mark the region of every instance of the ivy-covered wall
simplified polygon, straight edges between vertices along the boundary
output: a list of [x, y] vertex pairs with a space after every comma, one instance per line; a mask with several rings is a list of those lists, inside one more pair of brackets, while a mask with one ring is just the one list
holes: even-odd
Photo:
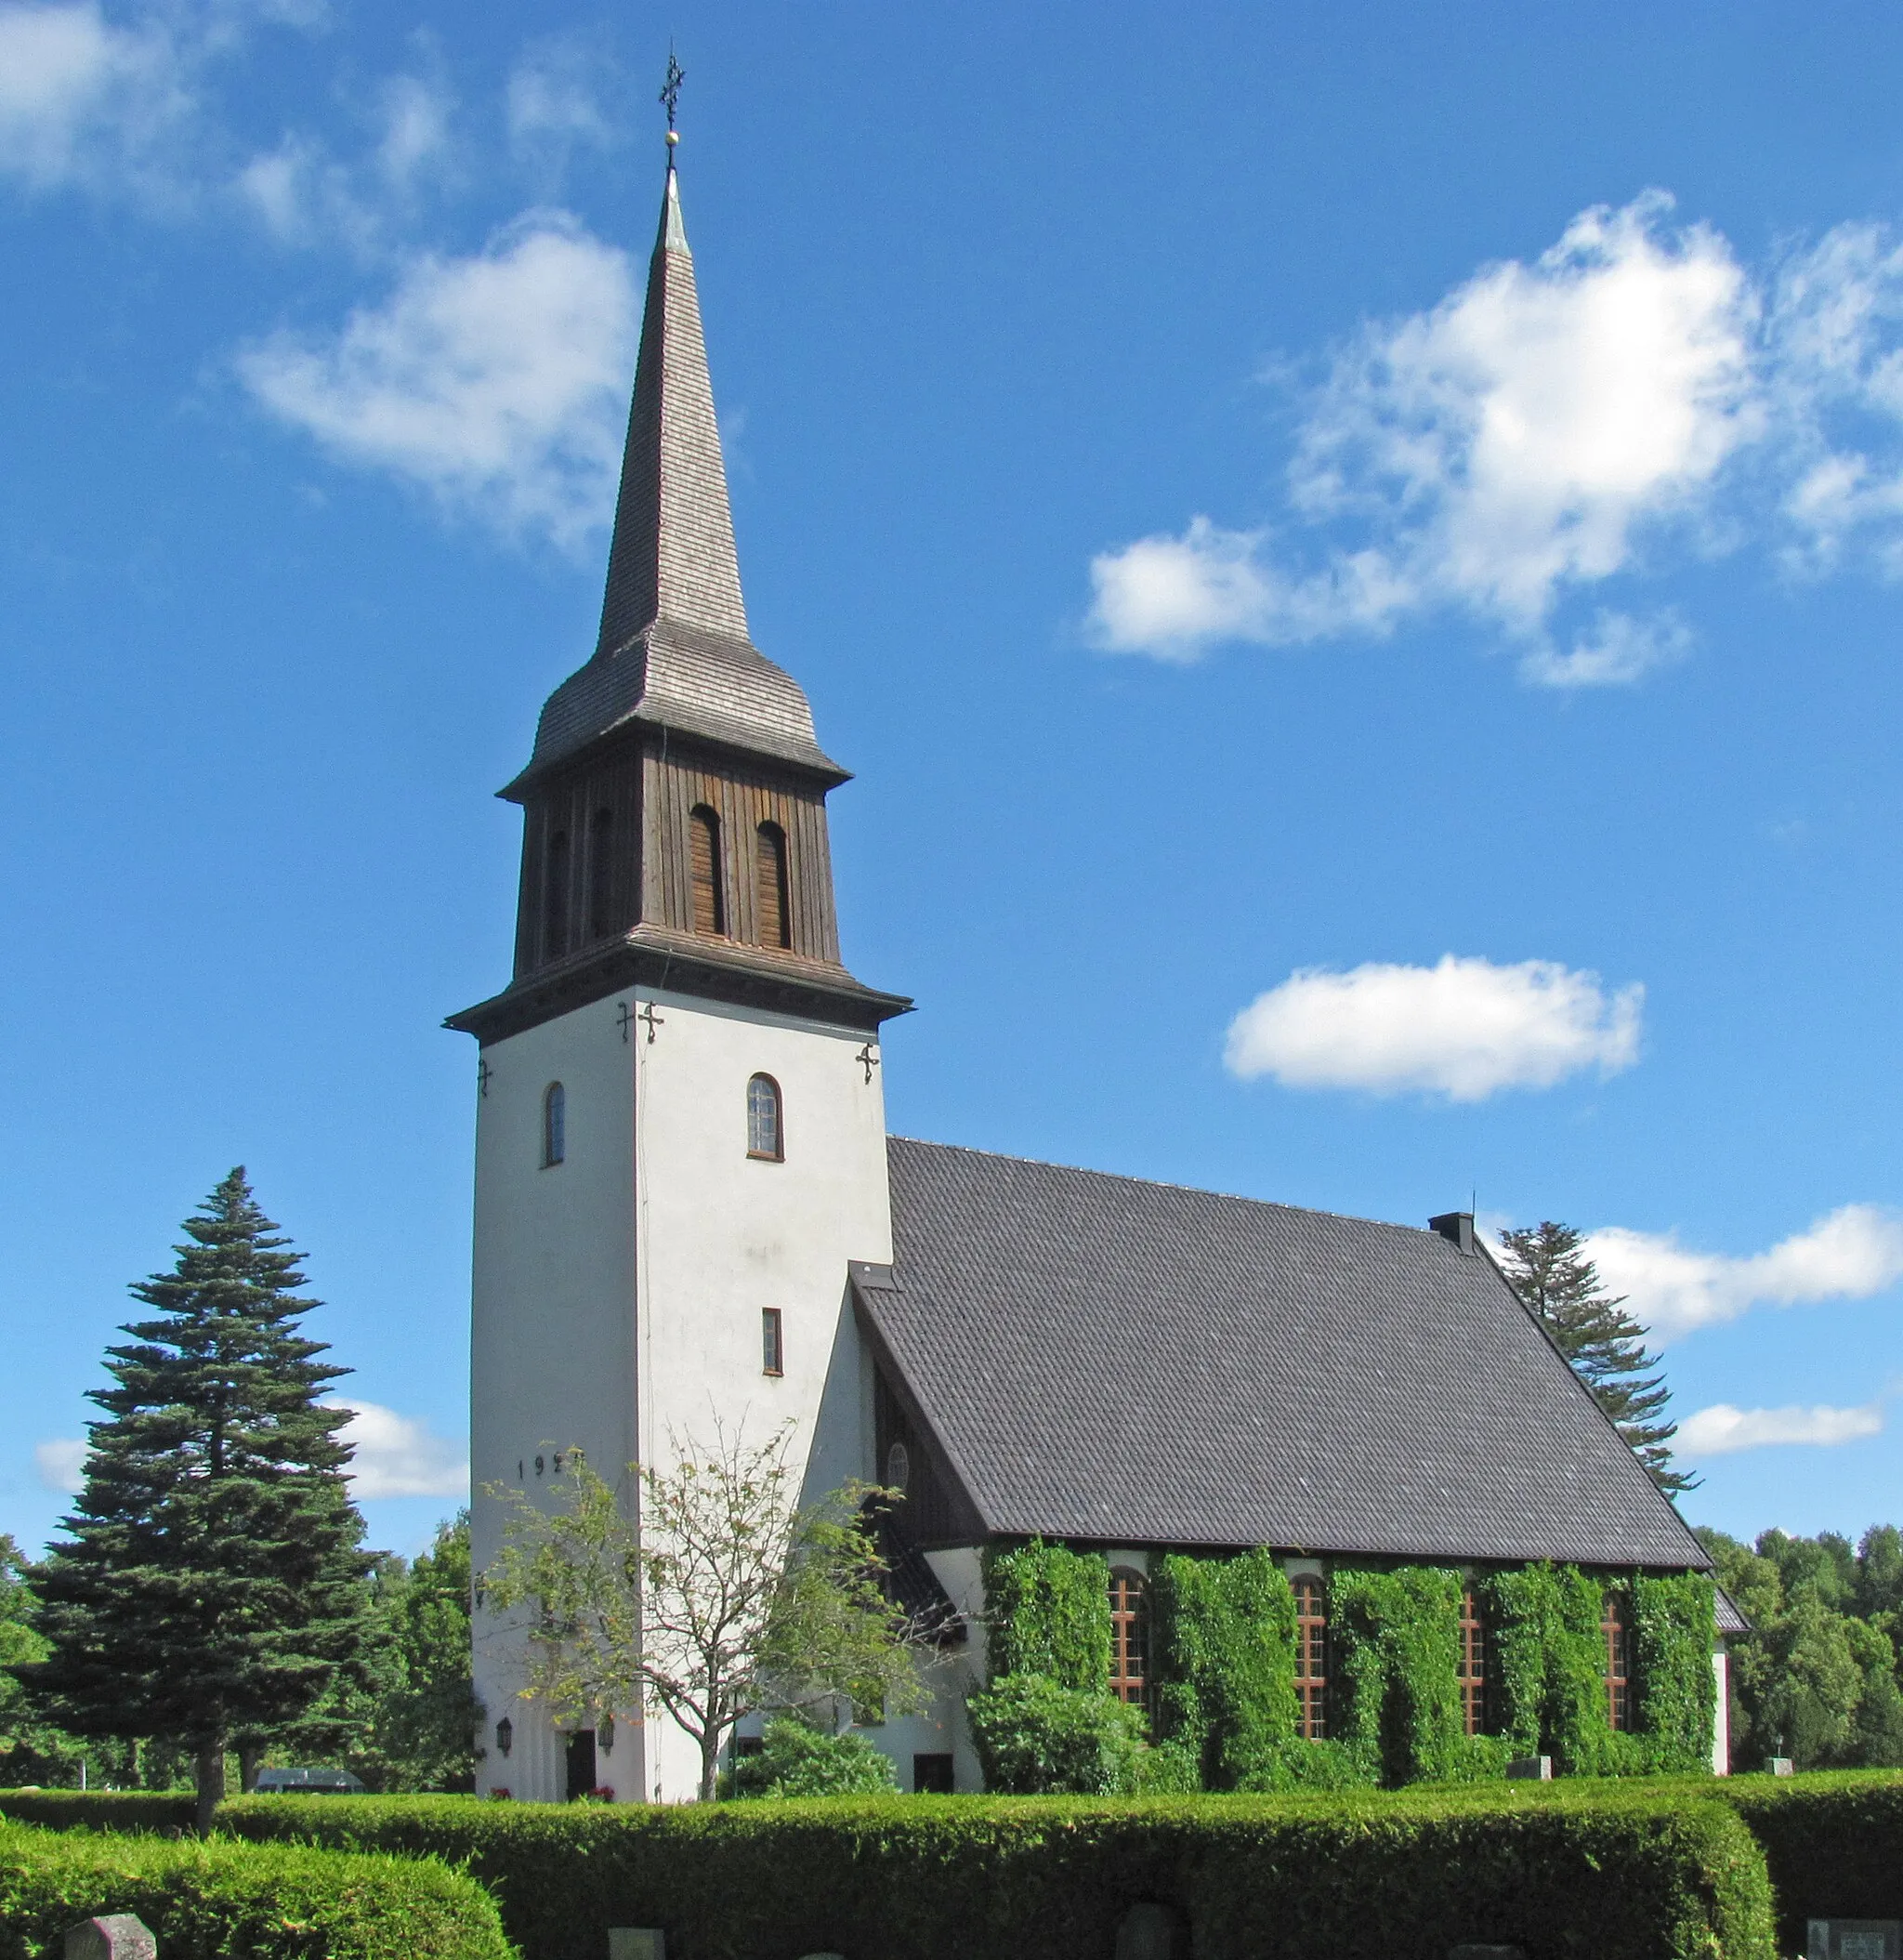
[[1111, 1625], [1109, 1599], [1109, 1565], [1106, 1558], [1034, 1539], [1018, 1546], [987, 1549], [983, 1561], [991, 1676], [1036, 1675], [1072, 1690], [1107, 1690], [1111, 1656]]
[[[1561, 1774], [1599, 1774], [1608, 1770], [1617, 1745], [1610, 1726], [1605, 1677], [1606, 1649], [1601, 1626], [1606, 1582], [1573, 1569], [1542, 1564], [1490, 1574], [1477, 1586], [1492, 1645], [1492, 1726], [1509, 1740], [1516, 1756], [1550, 1755]], [[1710, 1632], [1703, 1641], [1704, 1665], [1710, 1670]]]
[[1259, 1787], [1295, 1733], [1294, 1602], [1289, 1582], [1276, 1560], [1265, 1551], [1253, 1551], [1229, 1559], [1200, 1559], [1172, 1554], [1153, 1562], [1149, 1585], [1152, 1675], [1157, 1684], [1156, 1727], [1159, 1743], [1182, 1756], [1193, 1787], [1222, 1791]]
[[1422, 1781], [1458, 1781], [1503, 1773], [1513, 1751], [1501, 1737], [1466, 1735], [1460, 1690], [1461, 1610], [1465, 1582], [1458, 1571], [1416, 1565], [1385, 1572], [1339, 1571], [1331, 1588], [1331, 1633], [1334, 1660], [1334, 1733], [1377, 1767], [1381, 1781], [1392, 1784]]
[[1715, 1601], [1714, 1583], [1706, 1573], [1689, 1573], [1636, 1577], [1633, 1585], [1635, 1731], [1649, 1741], [1657, 1769], [1695, 1772], [1709, 1765], [1718, 1689], [1710, 1656]]
[[[1707, 1769], [1715, 1706], [1713, 1582], [1696, 1573], [1614, 1580], [1548, 1563], [1490, 1573], [1475, 1581], [1489, 1635], [1489, 1735], [1465, 1735], [1460, 1688], [1462, 1572], [1449, 1567], [1339, 1568], [1330, 1580], [1331, 1734], [1325, 1743], [1297, 1739], [1294, 1598], [1279, 1561], [1265, 1550], [1207, 1558], [1173, 1554], [1151, 1559], [1148, 1588], [1154, 1744], [1131, 1770], [1132, 1787], [1260, 1791], [1297, 1786], [1467, 1780], [1502, 1774], [1510, 1757], [1549, 1754], [1563, 1775], [1604, 1775]], [[1110, 1653], [1107, 1559], [1034, 1541], [986, 1556], [992, 1677], [1038, 1676], [1089, 1696], [1107, 1696]], [[1608, 1721], [1603, 1611], [1608, 1583], [1626, 1590], [1633, 1632], [1632, 1730], [1615, 1733]]]

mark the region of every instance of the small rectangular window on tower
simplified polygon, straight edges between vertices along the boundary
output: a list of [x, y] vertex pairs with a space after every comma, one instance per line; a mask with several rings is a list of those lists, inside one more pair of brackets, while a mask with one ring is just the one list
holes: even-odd
[[767, 1309], [762, 1310], [762, 1338], [763, 1372], [768, 1375], [778, 1376], [783, 1375], [783, 1340], [781, 1309]]

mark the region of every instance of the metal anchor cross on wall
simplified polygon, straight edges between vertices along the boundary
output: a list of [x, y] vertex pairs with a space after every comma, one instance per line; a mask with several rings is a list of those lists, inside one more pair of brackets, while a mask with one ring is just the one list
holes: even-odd
[[854, 1059], [861, 1065], [864, 1071], [864, 1081], [868, 1085], [872, 1081], [873, 1069], [880, 1065], [880, 1058], [873, 1052], [873, 1046], [869, 1038], [859, 1052], [855, 1055]]

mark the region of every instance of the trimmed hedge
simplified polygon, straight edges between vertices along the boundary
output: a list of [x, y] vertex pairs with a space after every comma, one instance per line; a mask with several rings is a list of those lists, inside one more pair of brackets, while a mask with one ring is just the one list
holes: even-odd
[[63, 1790], [20, 1789], [0, 1791], [0, 1818], [62, 1830], [79, 1828], [142, 1835], [181, 1836], [193, 1831], [196, 1801], [191, 1795], [141, 1792], [83, 1792]]
[[1777, 1898], [1779, 1950], [1790, 1954], [1806, 1951], [1805, 1923], [1810, 1917], [1893, 1918], [1903, 1916], [1903, 1775], [1894, 1770], [1815, 1772], [1789, 1779], [1752, 1775], [1718, 1780], [1702, 1787], [1719, 1796], [1740, 1815], [1765, 1854]]
[[1102, 1960], [1124, 1910], [1141, 1900], [1171, 1903], [1189, 1925], [1199, 1960], [1243, 1960], [1326, 1950], [1343, 1960], [1439, 1960], [1460, 1940], [1518, 1944], [1538, 1960], [1773, 1960], [1771, 1905], [1764, 1859], [1735, 1810], [1709, 1800], [1530, 1803], [1471, 1789], [1453, 1793], [1136, 1800], [938, 1798], [848, 1799], [650, 1809], [483, 1803], [470, 1798], [336, 1798], [308, 1806], [249, 1797], [224, 1807], [220, 1827], [265, 1840], [295, 1835], [329, 1844], [462, 1861], [498, 1898], [505, 1928], [530, 1960], [599, 1960], [609, 1925], [664, 1927], [671, 1960], [750, 1960], [826, 1949], [894, 1960]]
[[153, 1930], [165, 1960], [514, 1960], [492, 1901], [479, 1885], [433, 1860], [343, 1853], [292, 1844], [188, 1843], [77, 1831], [62, 1834], [11, 1822], [0, 1824], [0, 1960], [38, 1960], [59, 1953], [64, 1931], [78, 1921], [110, 1913], [133, 1912]]

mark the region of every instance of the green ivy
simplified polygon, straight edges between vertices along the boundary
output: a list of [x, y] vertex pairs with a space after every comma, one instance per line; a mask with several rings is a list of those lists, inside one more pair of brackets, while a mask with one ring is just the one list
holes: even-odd
[[1270, 1554], [1258, 1550], [1228, 1558], [1165, 1557], [1154, 1564], [1150, 1583], [1152, 1670], [1158, 1685], [1157, 1730], [1162, 1744], [1192, 1763], [1201, 1787], [1214, 1790], [1281, 1786], [1261, 1781], [1295, 1728], [1293, 1597], [1286, 1576]]
[[[1293, 1594], [1275, 1558], [1260, 1550], [1214, 1559], [1172, 1555], [1154, 1560], [1150, 1581], [1157, 1742], [1135, 1771], [1139, 1788], [1271, 1791], [1499, 1777], [1514, 1756], [1548, 1755], [1567, 1776], [1613, 1776], [1699, 1771], [1707, 1768], [1714, 1707], [1712, 1581], [1698, 1573], [1612, 1581], [1627, 1590], [1634, 1627], [1633, 1730], [1614, 1733], [1608, 1722], [1602, 1623], [1606, 1578], [1547, 1563], [1496, 1572], [1476, 1583], [1490, 1633], [1492, 1735], [1464, 1735], [1459, 1688], [1461, 1572], [1442, 1566], [1337, 1571], [1331, 1585], [1332, 1739], [1323, 1744], [1296, 1739]], [[1096, 1696], [1108, 1685], [1110, 1646], [1107, 1559], [1035, 1540], [986, 1557], [993, 1677], [1032, 1676]]]
[[1705, 1573], [1636, 1577], [1633, 1586], [1635, 1730], [1650, 1743], [1654, 1767], [1664, 1771], [1693, 1771], [1709, 1768], [1716, 1704], [1716, 1679], [1711, 1658], [1714, 1623], [1714, 1585]]
[[1496, 1725], [1520, 1756], [1550, 1755], [1559, 1773], [1595, 1775], [1641, 1772], [1654, 1765], [1640, 1738], [1611, 1731], [1605, 1677], [1605, 1643], [1601, 1627], [1607, 1582], [1569, 1567], [1539, 1564], [1493, 1574], [1480, 1585], [1495, 1654]]
[[1081, 1553], [1034, 1538], [1016, 1547], [986, 1550], [983, 1564], [989, 1634], [989, 1671], [993, 1679], [1007, 1676], [1038, 1675], [1067, 1688], [1100, 1692], [1108, 1688], [1111, 1651], [1108, 1561], [1101, 1554]]
[[1417, 1565], [1386, 1572], [1344, 1571], [1335, 1573], [1331, 1589], [1331, 1632], [1335, 1662], [1335, 1734], [1369, 1751], [1379, 1761], [1383, 1780], [1391, 1784], [1448, 1778], [1454, 1773], [1465, 1743], [1459, 1686], [1460, 1611], [1464, 1582], [1456, 1571]]

